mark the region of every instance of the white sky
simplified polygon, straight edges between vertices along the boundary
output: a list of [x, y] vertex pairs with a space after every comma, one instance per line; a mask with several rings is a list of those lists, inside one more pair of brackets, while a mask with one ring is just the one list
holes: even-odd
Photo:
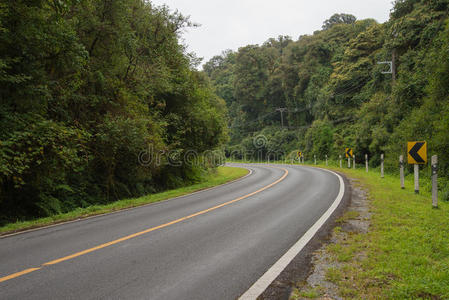
[[275, 38], [280, 35], [289, 35], [296, 41], [300, 35], [311, 34], [316, 30], [320, 30], [323, 22], [335, 13], [349, 13], [355, 15], [358, 19], [373, 18], [382, 23], [388, 20], [390, 11], [392, 7], [392, 0], [278, 0], [274, 1], [262, 0], [229, 0], [225, 1], [211, 0], [150, 0], [154, 4], [159, 5], [166, 4], [173, 10], [178, 9], [184, 16], [190, 16], [191, 21], [201, 24], [201, 27], [187, 29], [183, 36], [189, 52], [195, 52], [198, 57], [204, 57], [203, 63], [207, 62], [209, 59], [227, 49], [236, 50], [240, 47], [250, 44], [261, 44], [271, 37]]

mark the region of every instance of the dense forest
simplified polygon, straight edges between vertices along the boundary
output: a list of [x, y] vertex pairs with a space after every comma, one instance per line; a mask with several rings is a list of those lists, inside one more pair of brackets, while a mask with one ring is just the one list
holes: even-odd
[[[449, 0], [396, 0], [388, 22], [381, 24], [372, 19], [360, 20], [349, 14], [337, 14], [324, 21], [322, 29], [294, 40], [286, 35], [273, 38], [260, 45], [248, 45], [236, 51], [226, 51], [205, 63], [202, 71], [198, 71], [199, 59], [187, 51], [180, 39], [183, 29], [197, 26], [180, 13], [144, 0], [2, 0], [0, 4], [0, 225], [17, 220], [46, 216], [96, 204], [108, 203], [118, 199], [143, 195], [196, 182], [215, 165], [207, 153], [224, 150], [227, 156], [261, 155], [264, 160], [269, 153], [282, 153], [283, 159], [296, 150], [302, 150], [308, 158], [313, 156], [337, 158], [346, 147], [352, 147], [359, 161], [368, 153], [373, 166], [379, 165], [380, 153], [385, 153], [388, 170], [396, 169], [399, 155], [404, 154], [407, 140], [427, 140], [430, 154], [439, 154], [440, 174], [449, 174], [449, 108]], [[195, 151], [196, 163], [170, 163], [188, 155]], [[442, 178], [443, 198], [449, 199], [448, 178]], [[385, 74], [390, 66], [378, 62], [393, 61], [392, 74]], [[262, 142], [255, 142], [255, 137], [263, 137]]]
[[[183, 28], [196, 25], [177, 12], [170, 12], [166, 6], [156, 7], [150, 1], [136, 0], [5, 0], [0, 2], [0, 224], [31, 217], [45, 216], [95, 204], [110, 202], [121, 198], [137, 196], [198, 181], [209, 166], [204, 152], [219, 148], [227, 140], [226, 107], [224, 101], [215, 95], [204, 73], [196, 71], [197, 57], [186, 52], [185, 46], [179, 40]], [[149, 159], [151, 153], [170, 153], [174, 150], [179, 158], [190, 149], [196, 150], [198, 163], [176, 165], [168, 163], [171, 157], [161, 156], [157, 159]], [[142, 151], [147, 151], [144, 161], [138, 159]]]
[[[348, 147], [353, 148], [359, 162], [364, 161], [365, 154], [369, 155], [372, 167], [379, 165], [381, 152], [385, 154], [387, 169], [397, 171], [399, 155], [406, 154], [406, 141], [427, 140], [429, 155], [439, 154], [439, 174], [449, 174], [449, 81], [449, 0], [396, 0], [388, 21], [381, 25], [373, 19], [359, 20], [349, 14], [336, 14], [324, 22], [322, 29], [310, 35], [301, 36], [295, 41], [286, 35], [270, 39], [261, 45], [248, 45], [236, 51], [226, 51], [214, 57], [204, 65], [204, 71], [210, 79], [218, 95], [225, 100], [229, 110], [230, 120], [229, 126], [230, 142], [226, 149], [226, 155], [235, 158], [259, 159], [259, 154], [265, 160], [270, 153], [284, 153], [283, 158], [287, 157], [291, 151], [300, 150], [310, 159], [315, 155], [322, 160], [327, 155], [335, 160]], [[449, 200], [449, 191], [447, 179], [442, 178], [443, 198]], [[278, 108], [285, 108], [283, 115], [284, 125], [281, 129], [281, 114]], [[389, 65], [378, 63], [392, 61], [391, 74]], [[254, 139], [259, 137], [266, 138], [259, 143]], [[428, 175], [427, 167], [423, 172]]]

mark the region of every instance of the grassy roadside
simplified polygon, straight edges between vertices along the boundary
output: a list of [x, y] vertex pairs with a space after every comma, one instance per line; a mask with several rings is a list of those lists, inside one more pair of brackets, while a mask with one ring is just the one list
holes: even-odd
[[42, 218], [30, 221], [17, 222], [8, 224], [0, 228], [0, 235], [49, 225], [78, 219], [111, 212], [124, 209], [143, 205], [181, 196], [197, 191], [212, 187], [217, 186], [244, 176], [249, 173], [247, 169], [228, 167], [218, 167], [216, 172], [209, 174], [203, 182], [189, 186], [167, 191], [165, 192], [149, 195], [138, 198], [126, 199], [118, 201], [105, 205], [96, 205], [85, 208], [79, 208], [73, 211], [67, 213], [55, 215], [50, 217]]
[[[331, 167], [330, 169], [341, 172], [347, 176], [356, 180], [368, 193], [370, 208], [372, 214], [370, 227], [368, 233], [353, 233], [349, 232], [345, 239], [327, 246], [326, 251], [339, 267], [328, 268], [326, 275], [327, 280], [337, 285], [340, 295], [345, 299], [449, 299], [449, 203], [445, 201], [439, 201], [439, 209], [432, 209], [430, 193], [424, 190], [419, 196], [414, 193], [413, 182], [411, 178], [406, 178], [406, 189], [401, 191], [398, 176], [386, 174], [384, 179], [380, 179], [380, 173], [376, 170], [368, 173], [361, 169], [356, 170]], [[302, 298], [316, 298], [322, 296], [317, 292], [307, 294], [299, 292]], [[351, 212], [347, 212], [346, 218], [351, 219]], [[336, 232], [342, 229], [338, 226]]]

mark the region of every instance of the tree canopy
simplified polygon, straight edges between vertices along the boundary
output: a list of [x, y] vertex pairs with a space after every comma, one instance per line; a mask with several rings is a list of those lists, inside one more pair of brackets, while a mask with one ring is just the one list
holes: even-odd
[[355, 23], [356, 19], [356, 17], [350, 14], [346, 14], [342, 13], [340, 14], [336, 14], [332, 15], [329, 19], [324, 22], [322, 28], [324, 30], [330, 29], [333, 26], [337, 24], [351, 24]]
[[[323, 29], [311, 35], [301, 36], [295, 41], [281, 37], [272, 39], [261, 45], [249, 45], [234, 52], [228, 51], [213, 59], [219, 63], [215, 66], [208, 62], [205, 69], [218, 95], [227, 101], [230, 117], [230, 141], [227, 154], [244, 145], [247, 139], [264, 133], [269, 141], [277, 138], [286, 139], [277, 142], [290, 146], [284, 151], [285, 155], [296, 149], [300, 149], [309, 157], [336, 157], [343, 152], [345, 147], [352, 147], [362, 160], [365, 153], [369, 155], [374, 166], [378, 165], [381, 152], [386, 154], [387, 168], [396, 169], [398, 156], [405, 153], [406, 141], [411, 140], [428, 140], [431, 154], [439, 154], [442, 173], [447, 174], [449, 170], [449, 158], [443, 149], [449, 147], [447, 131], [449, 127], [447, 112], [449, 108], [448, 89], [447, 49], [449, 0], [397, 0], [394, 4], [390, 19], [382, 25], [372, 19], [356, 20], [354, 16], [343, 14], [336, 14], [324, 22]], [[377, 63], [391, 60], [395, 54], [396, 78], [395, 82], [390, 74], [383, 74], [387, 67]], [[288, 112], [284, 116], [284, 130], [291, 134], [277, 135], [273, 134], [281, 128], [281, 114], [275, 110], [280, 107], [286, 108]], [[297, 143], [290, 143], [285, 137], [294, 135]], [[449, 188], [445, 197], [449, 199]]]
[[203, 171], [197, 166], [171, 167], [165, 159], [145, 164], [139, 163], [139, 154], [150, 149], [153, 154], [175, 151], [181, 153], [194, 148], [201, 155], [204, 151], [216, 149], [227, 140], [225, 102], [215, 95], [206, 76], [191, 68], [192, 62], [179, 38], [182, 28], [195, 25], [187, 18], [162, 6], [158, 7], [146, 0], [98, 0], [20, 1], [2, 1], [0, 9], [0, 223], [27, 217], [43, 216], [97, 203], [104, 203], [125, 197], [133, 197], [197, 180]]

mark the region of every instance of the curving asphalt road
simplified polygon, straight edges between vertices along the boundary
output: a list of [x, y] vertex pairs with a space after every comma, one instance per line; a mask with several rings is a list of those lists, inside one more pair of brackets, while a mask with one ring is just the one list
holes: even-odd
[[251, 169], [250, 175], [238, 181], [194, 194], [142, 207], [6, 237], [0, 239], [0, 299], [236, 299], [246, 291], [323, 215], [334, 202], [340, 191], [340, 181], [336, 175], [323, 170], [299, 166], [277, 165], [233, 165]]

